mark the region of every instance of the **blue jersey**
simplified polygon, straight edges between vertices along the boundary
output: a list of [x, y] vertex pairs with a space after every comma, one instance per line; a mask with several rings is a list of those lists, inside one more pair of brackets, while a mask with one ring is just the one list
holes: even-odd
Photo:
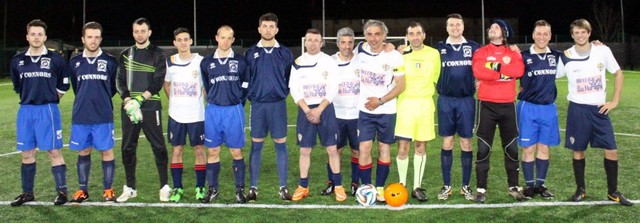
[[531, 48], [522, 52], [523, 59], [525, 64], [525, 72], [520, 81], [520, 86], [522, 87], [522, 91], [518, 95], [518, 99], [537, 104], [549, 104], [555, 102], [557, 95], [557, 90], [555, 82], [556, 74], [556, 68], [561, 52], [547, 48], [547, 52], [540, 54], [535, 52], [532, 45]]
[[245, 53], [247, 60], [250, 79], [248, 91], [248, 99], [253, 102], [276, 102], [286, 99], [289, 93], [288, 85], [291, 67], [294, 60], [293, 54], [290, 49], [276, 42], [275, 47], [263, 47], [261, 41], [257, 44], [249, 48]]
[[232, 51], [228, 57], [224, 58], [219, 58], [214, 51], [214, 53], [204, 58], [200, 64], [204, 89], [207, 93], [207, 103], [223, 106], [236, 105], [242, 103], [246, 100], [246, 95], [248, 83], [248, 69], [246, 60], [242, 55], [236, 54]]
[[10, 70], [12, 82], [14, 87], [14, 91], [20, 95], [20, 104], [27, 105], [37, 105], [53, 103], [59, 103], [59, 98], [58, 93], [64, 94], [69, 88], [69, 84], [68, 77], [64, 71], [66, 61], [60, 54], [44, 49], [40, 56], [29, 55], [27, 51], [18, 54], [13, 57], [10, 63]]
[[481, 46], [477, 43], [472, 41], [463, 40], [462, 44], [452, 44], [448, 41], [436, 43], [436, 47], [440, 53], [441, 63], [441, 69], [440, 76], [436, 85], [436, 88], [439, 95], [443, 95], [451, 97], [467, 97], [475, 95], [475, 81], [471, 65], [473, 53]]
[[118, 63], [114, 57], [100, 50], [97, 57], [87, 57], [82, 53], [71, 58], [67, 68], [73, 89], [76, 96], [75, 99], [72, 112], [72, 124], [97, 124], [113, 122], [113, 109], [112, 98], [116, 92], [116, 79]]

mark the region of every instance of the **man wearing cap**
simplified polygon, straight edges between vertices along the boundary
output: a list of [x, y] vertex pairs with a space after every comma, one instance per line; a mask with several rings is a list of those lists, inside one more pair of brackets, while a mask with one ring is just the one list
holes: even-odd
[[515, 104], [514, 100], [516, 95], [516, 79], [522, 76], [524, 72], [524, 63], [520, 53], [512, 50], [507, 46], [507, 41], [513, 34], [513, 29], [505, 20], [495, 20], [488, 30], [488, 36], [490, 43], [477, 50], [473, 55], [472, 66], [474, 75], [477, 80], [479, 103], [477, 129], [478, 147], [476, 161], [477, 192], [474, 201], [484, 204], [486, 197], [488, 174], [490, 167], [490, 156], [496, 125], [499, 127], [502, 146], [505, 153], [505, 166], [507, 174], [508, 188], [508, 193], [517, 200], [521, 201], [526, 199], [518, 185], [518, 152], [517, 141], [518, 133]]

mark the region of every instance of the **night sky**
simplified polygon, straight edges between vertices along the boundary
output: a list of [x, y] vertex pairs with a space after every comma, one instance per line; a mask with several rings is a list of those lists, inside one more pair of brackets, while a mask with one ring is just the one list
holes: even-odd
[[[200, 40], [210, 38], [215, 34], [215, 30], [222, 24], [230, 24], [236, 29], [236, 39], [259, 39], [257, 19], [264, 12], [275, 12], [280, 18], [280, 30], [277, 39], [296, 39], [303, 35], [305, 30], [310, 27], [312, 19], [320, 19], [322, 14], [322, 0], [251, 1], [245, 0], [228, 1], [212, 0], [197, 0], [197, 8], [198, 36]], [[172, 39], [172, 30], [179, 26], [193, 29], [193, 0], [141, 0], [133, 1], [87, 0], [86, 21], [96, 21], [101, 23], [105, 30], [103, 35], [105, 40], [131, 40], [131, 22], [138, 17], [146, 17], [151, 21], [153, 33], [151, 39]], [[367, 0], [326, 0], [326, 19], [346, 19], [444, 17], [451, 12], [457, 12], [468, 18], [481, 16], [481, 0], [465, 1], [453, 0], [441, 1], [412, 1], [390, 0], [385, 1]], [[26, 45], [24, 39], [26, 22], [39, 17], [49, 25], [48, 35], [49, 39], [63, 39], [67, 41], [79, 41], [82, 23], [82, 0], [13, 0], [8, 2], [7, 27], [7, 36], [9, 40], [21, 41]], [[568, 34], [569, 23], [578, 18], [586, 18], [591, 20], [593, 12], [591, 1], [583, 0], [485, 0], [485, 18], [503, 17], [519, 19], [518, 35], [528, 35], [534, 22], [539, 19], [545, 19], [554, 25], [554, 34]], [[637, 14], [640, 10], [640, 0], [624, 0], [625, 16], [625, 33], [640, 36], [640, 20]], [[619, 13], [620, 0], [604, 0]], [[4, 0], [0, 6], [4, 17]], [[361, 27], [351, 27], [357, 30]]]

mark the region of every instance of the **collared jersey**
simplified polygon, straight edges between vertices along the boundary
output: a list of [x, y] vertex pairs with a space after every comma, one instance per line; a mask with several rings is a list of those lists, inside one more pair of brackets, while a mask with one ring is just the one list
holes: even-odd
[[372, 97], [380, 98], [384, 96], [395, 87], [394, 76], [404, 76], [404, 62], [401, 54], [397, 51], [374, 53], [370, 51], [370, 46], [366, 43], [358, 45], [356, 50], [358, 59], [357, 68], [358, 74], [360, 78], [360, 93], [358, 107], [362, 112], [373, 114], [395, 114], [397, 109], [395, 98], [386, 102], [371, 112], [365, 108], [365, 103], [367, 102], [367, 98]]
[[332, 103], [338, 92], [339, 81], [337, 64], [331, 57], [324, 53], [321, 52], [315, 55], [310, 55], [306, 52], [297, 58], [292, 66], [289, 86], [293, 100], [297, 104], [301, 99], [308, 105], [315, 105], [320, 104], [324, 99]]
[[36, 56], [29, 54], [28, 50], [15, 55], [10, 62], [10, 68], [11, 78], [13, 83], [14, 91], [20, 95], [20, 104], [27, 105], [37, 105], [53, 103], [59, 103], [59, 98], [58, 93], [63, 94], [69, 89], [68, 73], [64, 71], [66, 65], [66, 61], [60, 54], [44, 49], [41, 55]]
[[[515, 99], [516, 93], [515, 89], [516, 85], [516, 79], [522, 76], [524, 72], [524, 66], [521, 53], [510, 50], [507, 46], [501, 45], [488, 44], [477, 50], [474, 54], [472, 64], [474, 76], [480, 81], [478, 91], [478, 100], [497, 103], [512, 103]], [[500, 63], [500, 70], [496, 71], [486, 67], [488, 63]]]
[[561, 57], [561, 61], [558, 65], [557, 79], [566, 75], [568, 79], [568, 86], [569, 92], [567, 98], [569, 101], [580, 104], [593, 105], [601, 105], [605, 103], [606, 99], [606, 80], [605, 75], [607, 71], [611, 73], [617, 72], [620, 68], [609, 47], [605, 46], [596, 46], [592, 44], [589, 55], [583, 56], [578, 55], [574, 46], [564, 51]]
[[437, 42], [436, 47], [440, 53], [441, 65], [441, 72], [436, 87], [439, 94], [451, 97], [473, 97], [475, 93], [475, 79], [473, 75], [472, 64], [472, 57], [474, 52], [480, 47], [477, 42], [464, 40], [461, 44], [452, 44], [448, 39], [444, 42]]
[[406, 48], [403, 54], [405, 74], [405, 89], [398, 97], [398, 103], [407, 99], [414, 100], [425, 100], [432, 97], [436, 91], [434, 86], [437, 82], [440, 75], [440, 56], [437, 50], [431, 47], [423, 45], [422, 49], [418, 50], [415, 50], [410, 47]]
[[350, 61], [344, 61], [340, 59], [339, 52], [331, 56], [337, 62], [340, 84], [339, 82], [338, 93], [333, 102], [336, 113], [336, 117], [339, 119], [351, 120], [349, 119], [357, 119], [359, 111], [357, 107], [360, 90], [360, 82], [358, 74], [356, 71], [357, 57], [355, 54]]
[[531, 48], [522, 52], [522, 54], [525, 66], [525, 73], [520, 79], [520, 85], [522, 89], [518, 95], [518, 99], [537, 104], [550, 104], [555, 102], [557, 95], [557, 90], [555, 80], [557, 65], [560, 55], [560, 51], [552, 50], [547, 47], [546, 51], [543, 53], [536, 53], [532, 44]]
[[261, 40], [256, 45], [251, 47], [244, 53], [247, 61], [250, 78], [248, 93], [248, 99], [253, 102], [276, 102], [286, 99], [289, 93], [288, 86], [290, 71], [294, 58], [293, 54], [290, 49], [276, 42], [273, 47], [264, 47]]
[[236, 54], [232, 51], [227, 57], [221, 58], [218, 56], [217, 51], [209, 55], [202, 60], [200, 67], [202, 71], [203, 84], [207, 93], [207, 103], [223, 106], [235, 105], [244, 103], [246, 99], [247, 89], [249, 82], [248, 65], [244, 57], [240, 54]]
[[104, 52], [100, 49], [96, 57], [87, 57], [84, 52], [71, 58], [67, 66], [75, 96], [72, 113], [72, 124], [100, 124], [113, 122], [113, 109], [112, 98], [116, 92], [115, 84], [118, 66], [117, 60], [112, 56]]
[[203, 88], [200, 65], [203, 57], [196, 53], [193, 53], [189, 61], [181, 61], [179, 54], [174, 54], [167, 59], [167, 71], [164, 82], [170, 82], [169, 103], [169, 116], [179, 123], [192, 123], [204, 121], [204, 107]]

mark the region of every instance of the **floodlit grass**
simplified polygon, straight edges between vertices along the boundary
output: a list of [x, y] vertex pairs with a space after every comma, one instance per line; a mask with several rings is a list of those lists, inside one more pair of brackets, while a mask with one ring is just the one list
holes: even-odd
[[[49, 206], [0, 207], [3, 222], [32, 221], [91, 222], [139, 221], [146, 222], [207, 222], [215, 220], [226, 222], [296, 222], [321, 221], [350, 222], [380, 221], [409, 222], [459, 221], [480, 222], [486, 221], [505, 222], [573, 221], [582, 222], [607, 221], [628, 222], [634, 221], [640, 205], [629, 208], [618, 205], [594, 206], [515, 207], [507, 208], [433, 209], [382, 210], [308, 209], [208, 208], [99, 207]], [[635, 164], [640, 158], [640, 152], [636, 147], [640, 139], [640, 105], [636, 102], [640, 101], [640, 72], [626, 71], [622, 99], [619, 105], [611, 114], [616, 133], [634, 134], [630, 136], [616, 135], [619, 151], [619, 190], [632, 200], [640, 199], [640, 194], [634, 186], [638, 184], [639, 174]], [[320, 196], [319, 191], [324, 188], [326, 180], [326, 151], [319, 146], [313, 150], [310, 174], [310, 188], [312, 195], [299, 202], [283, 202], [277, 197], [278, 182], [273, 145], [268, 139], [263, 154], [263, 162], [259, 184], [258, 204], [285, 204], [358, 205], [351, 199], [343, 203], [336, 202], [333, 197]], [[560, 146], [551, 148], [551, 162], [547, 185], [557, 197], [552, 201], [566, 201], [575, 190], [570, 151]], [[158, 203], [158, 179], [149, 143], [142, 137], [139, 142], [137, 177], [138, 197], [131, 202]], [[13, 91], [9, 81], [4, 80], [0, 85], [0, 115], [0, 154], [15, 152], [15, 119], [18, 106], [18, 97]], [[438, 201], [436, 196], [442, 184], [439, 159], [441, 139], [437, 138], [428, 143], [428, 159], [423, 186], [427, 191], [430, 200], [426, 204], [472, 204], [455, 193], [448, 201]], [[492, 154], [487, 203], [491, 204], [516, 202], [506, 193], [507, 186], [502, 152], [498, 136]], [[606, 181], [603, 165], [603, 152], [598, 149], [588, 149], [586, 154], [587, 160], [586, 178], [588, 201], [606, 200]], [[0, 176], [1, 186], [0, 201], [9, 201], [21, 192], [20, 171], [20, 154], [0, 156]], [[38, 152], [35, 192], [37, 201], [52, 202], [55, 195], [54, 182], [50, 172], [50, 162], [45, 152]], [[231, 169], [231, 157], [227, 149], [222, 149], [221, 196], [215, 203], [234, 204], [233, 177]], [[298, 148], [295, 144], [295, 128], [289, 128], [288, 143], [290, 165], [288, 187], [292, 193], [298, 182]], [[184, 202], [195, 203], [194, 194], [193, 150], [185, 149], [183, 182], [186, 188], [186, 198]], [[91, 201], [101, 201], [102, 175], [99, 153], [94, 153], [90, 182]], [[67, 182], [70, 194], [78, 188], [76, 171], [77, 153], [64, 147], [63, 152], [67, 165]], [[566, 95], [567, 79], [559, 79], [557, 83], [559, 91], [557, 103], [560, 116], [560, 128], [564, 130], [567, 104]], [[73, 92], [69, 92], [62, 100], [60, 107], [63, 116], [64, 140], [68, 143]], [[116, 141], [116, 173], [114, 185], [117, 196], [121, 192], [124, 181], [124, 169], [121, 163], [120, 141]], [[456, 193], [460, 180], [459, 148], [456, 144], [452, 181]], [[350, 183], [349, 151], [343, 151], [343, 181], [346, 186]], [[296, 106], [289, 99], [288, 104], [289, 124], [295, 125]], [[115, 109], [116, 138], [120, 137], [120, 112]], [[398, 178], [395, 164], [393, 164], [387, 183], [395, 182]], [[608, 93], [613, 92], [613, 77], [608, 75]], [[248, 165], [249, 137], [243, 152]], [[408, 170], [408, 183], [412, 186], [412, 170]], [[116, 97], [113, 104], [118, 107], [122, 101]], [[166, 128], [166, 102], [165, 107], [163, 128]], [[475, 173], [470, 184], [475, 187]], [[410, 204], [423, 204], [410, 199]], [[561, 131], [562, 139], [564, 144], [564, 131]], [[533, 201], [542, 201], [538, 197]]]

